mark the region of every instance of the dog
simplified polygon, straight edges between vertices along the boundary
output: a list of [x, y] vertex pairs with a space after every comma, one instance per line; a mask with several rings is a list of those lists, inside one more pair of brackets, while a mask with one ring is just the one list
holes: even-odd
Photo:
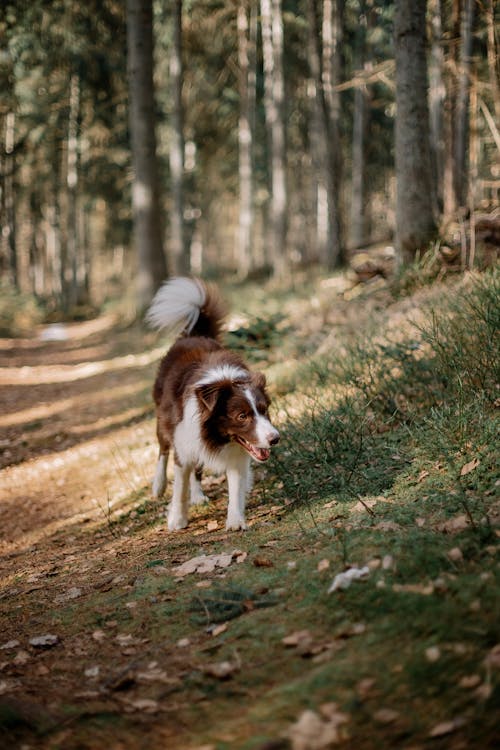
[[279, 442], [280, 435], [269, 419], [270, 400], [264, 374], [250, 370], [241, 357], [223, 347], [221, 333], [226, 310], [217, 289], [196, 278], [179, 277], [166, 281], [158, 290], [145, 317], [151, 326], [179, 337], [161, 361], [153, 389], [156, 414], [159, 456], [152, 485], [152, 495], [159, 499], [166, 489], [166, 471], [169, 452], [174, 451], [174, 478], [172, 498], [168, 509], [168, 529], [173, 532], [185, 528], [188, 523], [188, 507], [206, 501], [200, 484], [202, 467], [227, 475], [228, 491], [227, 530], [247, 529], [245, 514], [246, 497], [252, 486], [251, 458], [261, 464], [269, 459], [271, 448]]

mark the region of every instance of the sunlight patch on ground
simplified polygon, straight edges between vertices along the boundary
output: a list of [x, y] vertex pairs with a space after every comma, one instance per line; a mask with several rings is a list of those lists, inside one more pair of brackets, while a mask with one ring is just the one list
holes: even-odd
[[150, 351], [136, 355], [130, 354], [106, 360], [86, 363], [81, 365], [27, 366], [9, 368], [5, 367], [0, 368], [0, 385], [26, 385], [35, 384], [40, 385], [76, 381], [104, 373], [132, 368], [144, 367], [160, 359], [165, 351], [165, 347], [161, 346]]

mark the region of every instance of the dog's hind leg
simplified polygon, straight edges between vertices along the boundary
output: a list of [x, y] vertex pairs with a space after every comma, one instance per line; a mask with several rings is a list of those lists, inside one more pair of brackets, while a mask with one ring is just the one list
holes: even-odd
[[196, 468], [191, 472], [190, 477], [190, 505], [198, 505], [207, 502], [208, 498], [204, 494], [201, 486], [201, 482], [202, 468]]
[[190, 468], [181, 466], [175, 461], [174, 468], [174, 480], [173, 493], [168, 512], [168, 527], [170, 531], [174, 531], [182, 529], [186, 527], [188, 523], [188, 481], [190, 473]]
[[162, 497], [165, 491], [166, 485], [166, 474], [168, 458], [168, 449], [165, 453], [160, 452], [157, 463], [155, 473], [152, 484], [152, 491], [153, 497], [158, 498]]

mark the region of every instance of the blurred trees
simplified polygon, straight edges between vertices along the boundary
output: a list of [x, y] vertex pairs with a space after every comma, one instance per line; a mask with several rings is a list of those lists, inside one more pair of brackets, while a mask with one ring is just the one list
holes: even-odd
[[[242, 276], [265, 269], [281, 276], [297, 265], [321, 262], [331, 268], [343, 263], [354, 249], [374, 241], [389, 242], [396, 227], [395, 154], [414, 164], [398, 168], [398, 195], [404, 195], [413, 168], [430, 171], [432, 187], [421, 198], [437, 223], [458, 217], [498, 196], [499, 166], [498, 5], [489, 0], [431, 0], [408, 4], [418, 11], [419, 60], [428, 68], [428, 100], [423, 77], [418, 85], [419, 121], [429, 132], [411, 135], [400, 150], [398, 133], [410, 116], [396, 99], [403, 69], [394, 35], [394, 12], [404, 0], [220, 0], [153, 2], [154, 39], [141, 46], [154, 65], [155, 105], [143, 135], [135, 137], [135, 124], [145, 109], [134, 110], [134, 97], [146, 94], [149, 84], [127, 87], [127, 16], [124, 5], [113, 0], [6, 0], [0, 10], [0, 35], [5, 42], [0, 53], [0, 266], [3, 282], [33, 293], [55, 309], [68, 310], [116, 296], [149, 267], [146, 298], [168, 268], [170, 272], [237, 272]], [[132, 186], [143, 182], [136, 159], [138, 148], [145, 154], [155, 133], [158, 182], [162, 233], [153, 254], [140, 249], [148, 233], [141, 228], [132, 241]], [[404, 241], [408, 258], [426, 246], [426, 232]], [[130, 12], [146, 0], [128, 0], [130, 40], [141, 28]]]

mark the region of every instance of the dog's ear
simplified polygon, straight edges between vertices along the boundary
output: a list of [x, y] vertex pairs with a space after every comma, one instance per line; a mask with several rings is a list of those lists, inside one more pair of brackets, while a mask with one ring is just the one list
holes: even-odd
[[260, 389], [264, 392], [266, 385], [266, 378], [264, 374], [260, 372], [255, 372], [251, 374], [252, 385], [255, 387]]
[[220, 384], [212, 384], [214, 383], [202, 386], [196, 390], [196, 392], [201, 403], [207, 410], [207, 411], [212, 412], [216, 404], [221, 392]]

